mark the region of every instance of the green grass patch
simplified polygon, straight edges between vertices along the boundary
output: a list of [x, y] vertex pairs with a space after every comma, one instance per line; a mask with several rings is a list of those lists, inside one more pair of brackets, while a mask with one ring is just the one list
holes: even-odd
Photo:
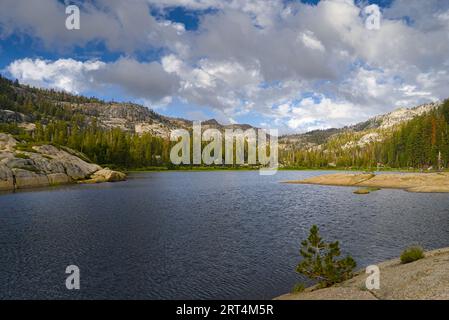
[[300, 283], [298, 284], [297, 284], [293, 287], [292, 292], [294, 294], [300, 293], [304, 291], [306, 289], [304, 284]]
[[404, 264], [410, 263], [421, 259], [424, 258], [424, 251], [422, 247], [417, 246], [413, 246], [408, 248], [403, 251], [400, 257], [401, 263]]

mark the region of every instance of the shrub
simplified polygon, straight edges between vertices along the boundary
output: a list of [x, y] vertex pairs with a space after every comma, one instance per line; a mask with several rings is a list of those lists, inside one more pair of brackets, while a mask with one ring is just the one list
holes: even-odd
[[33, 144], [26, 143], [22, 143], [22, 142], [16, 145], [16, 149], [20, 151], [24, 151], [34, 153], [36, 153], [36, 151], [32, 148]]
[[424, 252], [422, 248], [418, 246], [414, 246], [408, 248], [403, 251], [400, 257], [401, 263], [404, 264], [410, 263], [418, 260], [424, 258]]
[[29, 159], [31, 158], [27, 155], [23, 153], [15, 153], [15, 157], [18, 158], [25, 159]]
[[338, 241], [331, 243], [325, 243], [320, 237], [318, 227], [314, 225], [310, 230], [308, 238], [301, 243], [300, 255], [304, 258], [298, 265], [296, 271], [301, 274], [302, 274], [313, 280], [318, 281], [319, 286], [323, 288], [345, 281], [353, 276], [353, 270], [356, 266], [356, 263], [353, 258], [349, 256], [339, 260], [335, 259], [341, 255]]
[[305, 285], [303, 284], [296, 284], [293, 288], [292, 293], [299, 293], [304, 291], [305, 289]]

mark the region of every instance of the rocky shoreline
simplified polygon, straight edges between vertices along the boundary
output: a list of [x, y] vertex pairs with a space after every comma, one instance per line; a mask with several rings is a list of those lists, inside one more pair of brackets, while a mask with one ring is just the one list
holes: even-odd
[[37, 145], [25, 150], [20, 150], [18, 141], [11, 134], [0, 133], [0, 191], [13, 191], [22, 189], [43, 187], [74, 183], [95, 183], [121, 181], [127, 179], [124, 173], [100, 167], [99, 165], [90, 163], [82, 158], [82, 154], [68, 148], [58, 148], [52, 145]]
[[440, 249], [426, 252], [424, 258], [411, 263], [401, 264], [400, 259], [395, 259], [377, 264], [380, 270], [380, 288], [377, 290], [368, 290], [365, 283], [368, 276], [363, 269], [354, 275], [354, 277], [340, 284], [335, 285], [329, 288], [319, 289], [315, 287], [308, 288], [304, 291], [300, 293], [285, 294], [274, 299], [277, 300], [407, 300], [411, 299], [426, 300], [444, 300], [449, 299], [449, 248]]
[[357, 174], [351, 173], [343, 173], [323, 175], [297, 181], [286, 181], [283, 183], [296, 184], [313, 184], [318, 185], [341, 186], [376, 188], [381, 188], [402, 189], [409, 192], [426, 193], [449, 193], [449, 172], [439, 172], [437, 173], [410, 173], [388, 174], [381, 174], [361, 173]]

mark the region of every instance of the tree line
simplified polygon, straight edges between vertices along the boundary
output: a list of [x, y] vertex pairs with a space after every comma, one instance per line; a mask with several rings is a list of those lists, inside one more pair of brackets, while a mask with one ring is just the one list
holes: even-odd
[[[21, 85], [16, 81], [12, 81], [0, 75], [0, 108], [20, 112], [30, 117], [36, 126], [36, 130], [30, 132], [22, 129], [15, 123], [0, 123], [0, 131], [8, 132], [31, 143], [51, 143], [72, 148], [85, 154], [94, 162], [101, 164], [108, 164], [126, 168], [141, 168], [153, 166], [172, 166], [169, 158], [171, 147], [174, 143], [163, 138], [146, 133], [140, 135], [118, 129], [103, 128], [94, 117], [88, 117], [67, 107], [63, 102], [80, 103], [103, 103], [95, 98], [88, 98], [51, 90], [37, 89]], [[449, 168], [449, 101], [445, 101], [440, 107], [415, 118], [396, 129], [380, 133], [385, 137], [381, 142], [374, 141], [361, 146], [354, 142], [361, 138], [368, 131], [360, 132], [349, 131], [327, 138], [321, 148], [285, 150], [279, 150], [279, 162], [286, 166], [296, 168], [326, 168], [331, 167], [350, 168], [374, 168], [380, 166], [395, 168]], [[245, 157], [247, 154], [247, 146], [245, 146]]]
[[331, 138], [320, 148], [316, 148], [293, 150], [285, 150], [280, 153], [281, 161], [291, 167], [314, 168], [343, 167], [350, 168], [374, 168], [379, 167], [425, 169], [431, 168], [436, 169], [449, 168], [449, 100], [446, 100], [441, 106], [409, 121], [392, 130], [381, 132], [384, 137], [381, 141], [374, 141], [361, 146], [355, 143], [351, 146], [350, 142], [358, 141], [365, 132], [347, 132]]

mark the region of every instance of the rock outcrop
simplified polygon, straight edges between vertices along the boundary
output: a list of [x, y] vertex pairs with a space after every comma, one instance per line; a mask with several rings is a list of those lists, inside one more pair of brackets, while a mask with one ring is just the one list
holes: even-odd
[[12, 191], [18, 189], [41, 187], [72, 183], [80, 181], [111, 182], [125, 180], [127, 176], [123, 173], [103, 168], [98, 165], [90, 163], [80, 158], [83, 155], [68, 148], [61, 149], [51, 145], [47, 145], [33, 146], [31, 150], [27, 148], [26, 151], [18, 150], [19, 143], [9, 134], [0, 133], [0, 191]]
[[401, 264], [400, 260], [396, 259], [384, 262], [377, 265], [380, 270], [380, 288], [377, 290], [368, 290], [365, 283], [368, 276], [363, 269], [352, 278], [340, 284], [325, 289], [307, 288], [304, 292], [293, 294], [286, 294], [275, 299], [280, 300], [390, 300], [404, 300], [413, 299], [424, 300], [428, 299], [437, 300], [445, 300], [449, 299], [449, 278], [448, 274], [449, 268], [449, 248], [445, 248], [427, 252], [424, 258], [408, 264]]
[[318, 176], [299, 181], [288, 181], [285, 183], [296, 184], [315, 184], [320, 185], [343, 186], [374, 188], [380, 188], [403, 189], [410, 192], [425, 193], [449, 193], [449, 173], [445, 172], [441, 172], [437, 173], [415, 173], [393, 174], [381, 174], [377, 175], [371, 174], [362, 174], [342, 173]]
[[[342, 128], [334, 128], [322, 130], [316, 130], [305, 133], [285, 135], [279, 137], [279, 148], [286, 150], [297, 150], [295, 149], [322, 151], [326, 153], [329, 149], [328, 141], [341, 137], [344, 139], [334, 141], [341, 144], [339, 146], [344, 149], [349, 149], [358, 147], [362, 148], [374, 142], [383, 142], [388, 135], [388, 132], [401, 125], [417, 117], [436, 109], [442, 105], [441, 101], [422, 105], [412, 108], [400, 108], [386, 114], [379, 115], [357, 124]], [[348, 132], [352, 136], [348, 142], [347, 138]]]
[[125, 180], [126, 176], [124, 173], [116, 171], [110, 170], [109, 168], [105, 168], [100, 170], [99, 170], [92, 174], [90, 179], [81, 182], [90, 183], [113, 182]]
[[31, 117], [25, 115], [21, 113], [9, 110], [1, 109], [0, 110], [0, 123], [16, 123], [27, 122], [32, 120]]
[[[190, 129], [193, 123], [189, 120], [178, 118], [163, 116], [143, 106], [130, 103], [77, 103], [63, 102], [64, 107], [68, 110], [78, 113], [83, 114], [90, 123], [95, 119], [98, 125], [107, 129], [118, 128], [124, 131], [140, 134], [147, 133], [164, 138], [167, 138], [174, 129]], [[202, 122], [203, 130], [211, 128], [224, 132], [225, 129], [240, 129], [245, 130], [253, 127], [246, 124], [230, 124], [226, 125], [218, 123], [215, 119]]]

